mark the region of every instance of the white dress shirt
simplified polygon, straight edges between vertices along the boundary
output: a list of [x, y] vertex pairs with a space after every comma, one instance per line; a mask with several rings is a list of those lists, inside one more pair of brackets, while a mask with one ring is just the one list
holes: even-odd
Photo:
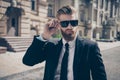
[[[73, 63], [75, 50], [75, 42], [76, 38], [72, 41], [68, 42], [69, 46], [69, 51], [68, 64], [68, 75], [67, 76], [68, 80], [74, 80], [73, 73]], [[62, 59], [64, 55], [65, 51], [65, 43], [68, 43], [63, 39], [62, 38], [63, 46], [61, 51], [61, 55], [60, 55], [58, 64], [57, 69], [56, 71], [54, 80], [60, 80], [60, 75], [61, 67]]]

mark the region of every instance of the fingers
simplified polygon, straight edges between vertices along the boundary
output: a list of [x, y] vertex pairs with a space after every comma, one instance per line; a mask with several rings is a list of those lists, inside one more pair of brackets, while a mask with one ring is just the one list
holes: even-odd
[[55, 20], [49, 20], [45, 25], [45, 27], [43, 33], [45, 38], [47, 39], [57, 32], [58, 28], [58, 25], [59, 23], [57, 19], [53, 19]]
[[52, 20], [49, 22], [48, 21], [48, 26], [50, 29], [55, 28], [56, 28], [58, 24], [58, 20], [54, 20], [56, 19]]

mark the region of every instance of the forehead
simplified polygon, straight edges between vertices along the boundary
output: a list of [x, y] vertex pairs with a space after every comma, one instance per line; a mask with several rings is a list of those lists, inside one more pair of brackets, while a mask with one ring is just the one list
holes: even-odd
[[59, 20], [61, 21], [68, 20], [72, 20], [76, 19], [75, 15], [73, 14], [74, 15], [62, 14], [59, 16]]

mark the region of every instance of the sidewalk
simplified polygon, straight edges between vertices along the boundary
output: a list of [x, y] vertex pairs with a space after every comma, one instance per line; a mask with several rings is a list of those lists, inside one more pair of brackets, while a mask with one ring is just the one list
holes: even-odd
[[118, 42], [98, 42], [98, 45], [101, 51], [102, 51], [113, 48], [120, 46], [120, 41], [116, 41]]
[[[0, 78], [3, 77], [10, 75], [19, 73], [24, 72], [29, 70], [34, 69], [41, 67], [44, 67], [45, 62], [41, 63], [43, 64], [38, 64], [32, 67], [26, 66], [23, 64], [22, 63], [22, 58], [25, 52], [20, 52], [16, 53], [12, 52], [6, 52], [8, 53], [0, 54]], [[100, 48], [101, 52], [102, 51], [116, 47], [120, 46], [120, 41], [116, 41], [118, 42], [98, 42], [98, 44]]]
[[22, 59], [24, 55], [25, 52], [18, 52], [16, 53], [12, 52], [8, 52], [4, 54], [0, 54], [0, 78], [3, 77], [18, 73], [20, 73], [28, 70], [35, 69], [39, 67], [43, 67], [44, 65], [44, 61], [42, 64], [38, 64], [32, 67], [31, 66], [27, 66], [22, 63]]

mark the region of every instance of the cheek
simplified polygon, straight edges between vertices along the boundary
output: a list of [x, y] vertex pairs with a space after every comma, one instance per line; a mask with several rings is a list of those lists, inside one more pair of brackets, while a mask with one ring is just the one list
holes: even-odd
[[78, 31], [78, 27], [76, 27], [73, 29], [75, 33], [76, 32]]

